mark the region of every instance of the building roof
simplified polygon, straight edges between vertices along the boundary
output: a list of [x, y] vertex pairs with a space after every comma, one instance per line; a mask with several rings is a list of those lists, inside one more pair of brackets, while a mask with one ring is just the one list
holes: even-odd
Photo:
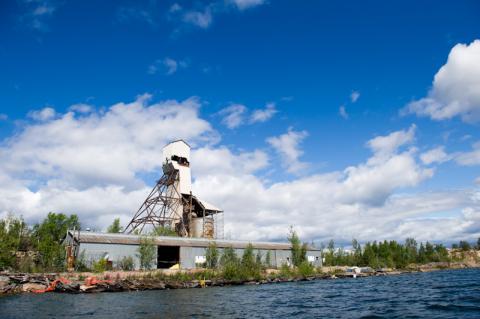
[[[165, 236], [152, 237], [156, 245], [171, 246], [194, 247], [208, 247], [210, 243], [215, 242], [218, 248], [224, 248], [228, 247], [237, 248], [246, 248], [248, 244], [252, 244], [255, 249], [290, 250], [291, 246], [289, 243], [263, 242], [254, 242], [230, 240], [217, 240], [201, 238], [169, 237]], [[117, 244], [134, 245], [138, 245], [142, 236], [137, 235], [101, 233], [81, 231], [73, 233], [72, 231], [69, 231], [67, 236], [74, 237], [81, 243]], [[321, 250], [313, 247], [308, 247], [309, 250]]]
[[191, 147], [185, 140], [181, 139], [176, 139], [178, 140], [174, 140], [168, 143], [164, 146], [164, 148], [169, 145], [177, 142], [182, 142], [188, 146], [189, 148]]
[[198, 202], [205, 210], [219, 212], [223, 212], [223, 210], [206, 201], [199, 198], [197, 197], [199, 196], [193, 196], [195, 200], [199, 201]]

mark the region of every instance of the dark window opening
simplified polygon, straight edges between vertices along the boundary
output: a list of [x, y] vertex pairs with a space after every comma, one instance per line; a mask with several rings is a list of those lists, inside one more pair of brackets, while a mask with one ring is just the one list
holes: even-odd
[[189, 167], [189, 163], [187, 159], [183, 157], [180, 157], [176, 155], [172, 155], [171, 158], [171, 160], [175, 161], [180, 165]]
[[158, 246], [157, 251], [157, 269], [166, 269], [171, 267], [180, 262], [180, 247], [178, 246]]

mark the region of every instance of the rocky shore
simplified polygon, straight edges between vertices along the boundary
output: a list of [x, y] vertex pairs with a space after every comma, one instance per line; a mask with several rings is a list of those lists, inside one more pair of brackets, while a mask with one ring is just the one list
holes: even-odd
[[433, 263], [425, 265], [416, 265], [404, 270], [387, 269], [373, 270], [366, 272], [357, 272], [348, 267], [326, 267], [314, 275], [305, 277], [283, 277], [278, 270], [270, 269], [261, 280], [228, 280], [220, 278], [186, 280], [196, 274], [201, 274], [201, 271], [165, 271], [159, 270], [147, 272], [107, 272], [103, 274], [81, 273], [62, 273], [38, 274], [0, 273], [0, 295], [24, 293], [44, 293], [48, 292], [65, 293], [91, 293], [174, 289], [197, 288], [237, 285], [255, 285], [288, 282], [344, 278], [359, 278], [373, 276], [379, 276], [398, 275], [404, 273], [432, 271], [446, 269], [457, 269], [479, 267], [472, 264], [458, 263]]

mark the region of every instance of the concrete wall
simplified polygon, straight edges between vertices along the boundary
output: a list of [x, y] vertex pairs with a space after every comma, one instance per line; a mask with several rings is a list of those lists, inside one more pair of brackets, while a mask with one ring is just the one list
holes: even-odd
[[[84, 252], [86, 264], [91, 265], [91, 262], [96, 261], [108, 255], [109, 260], [113, 261], [113, 266], [117, 268], [117, 263], [124, 257], [132, 257], [135, 264], [135, 269], [140, 269], [140, 261], [138, 257], [138, 245], [114, 244], [81, 243], [79, 253]], [[180, 267], [184, 269], [191, 269], [196, 268], [195, 259], [198, 256], [206, 256], [206, 248], [202, 247], [180, 247]], [[291, 255], [289, 250], [266, 250], [262, 249], [258, 250], [254, 249], [255, 257], [260, 251], [262, 262], [265, 262], [266, 258], [267, 252], [270, 251], [270, 267], [279, 267], [283, 264], [292, 264]], [[313, 266], [321, 266], [321, 251], [307, 251], [307, 259], [309, 255]], [[235, 249], [236, 254], [241, 259], [244, 249]], [[220, 257], [223, 253], [223, 248], [218, 249]], [[157, 250], [155, 250], [155, 261], [157, 254]]]
[[[269, 250], [270, 252], [270, 266], [274, 268], [279, 267], [283, 264], [287, 264], [291, 265], [292, 262], [291, 257], [291, 252], [288, 250], [273, 250], [255, 249], [253, 250], [255, 257], [260, 251], [262, 262], [266, 263], [266, 257]], [[185, 269], [189, 269], [196, 268], [195, 261], [196, 256], [206, 256], [206, 248], [200, 247], [180, 247], [180, 264], [181, 268]], [[307, 259], [310, 255], [311, 263], [316, 267], [321, 266], [322, 264], [321, 251], [307, 251]], [[245, 249], [234, 249], [238, 257], [241, 258]], [[218, 247], [219, 255], [220, 257], [223, 253], [223, 249]]]
[[[86, 264], [91, 266], [91, 263], [105, 257], [108, 253], [108, 259], [113, 262], [113, 267], [117, 267], [117, 263], [124, 257], [128, 257], [129, 256], [133, 258], [135, 266], [135, 270], [140, 268], [140, 261], [137, 255], [138, 253], [138, 245], [109, 244], [85, 243], [81, 243], [79, 252], [81, 255], [84, 251]], [[156, 259], [156, 250], [155, 252], [155, 261]]]

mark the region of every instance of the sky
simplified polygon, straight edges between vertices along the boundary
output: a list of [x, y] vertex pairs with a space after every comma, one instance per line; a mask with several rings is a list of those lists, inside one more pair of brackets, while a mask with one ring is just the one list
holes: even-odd
[[30, 224], [40, 221], [49, 211], [79, 215], [83, 226], [103, 230], [117, 217], [126, 225], [161, 175], [162, 147], [171, 140], [183, 138], [192, 145], [193, 193], [225, 210], [225, 236], [232, 239], [284, 241], [290, 225], [307, 241], [349, 243], [353, 237], [361, 241], [414, 238], [448, 244], [460, 240], [476, 240], [480, 235], [480, 7], [479, 1], [288, 1], [284, 0], [134, 1], [87, 1], [19, 0], [0, 3], [0, 217], [19, 214]]

